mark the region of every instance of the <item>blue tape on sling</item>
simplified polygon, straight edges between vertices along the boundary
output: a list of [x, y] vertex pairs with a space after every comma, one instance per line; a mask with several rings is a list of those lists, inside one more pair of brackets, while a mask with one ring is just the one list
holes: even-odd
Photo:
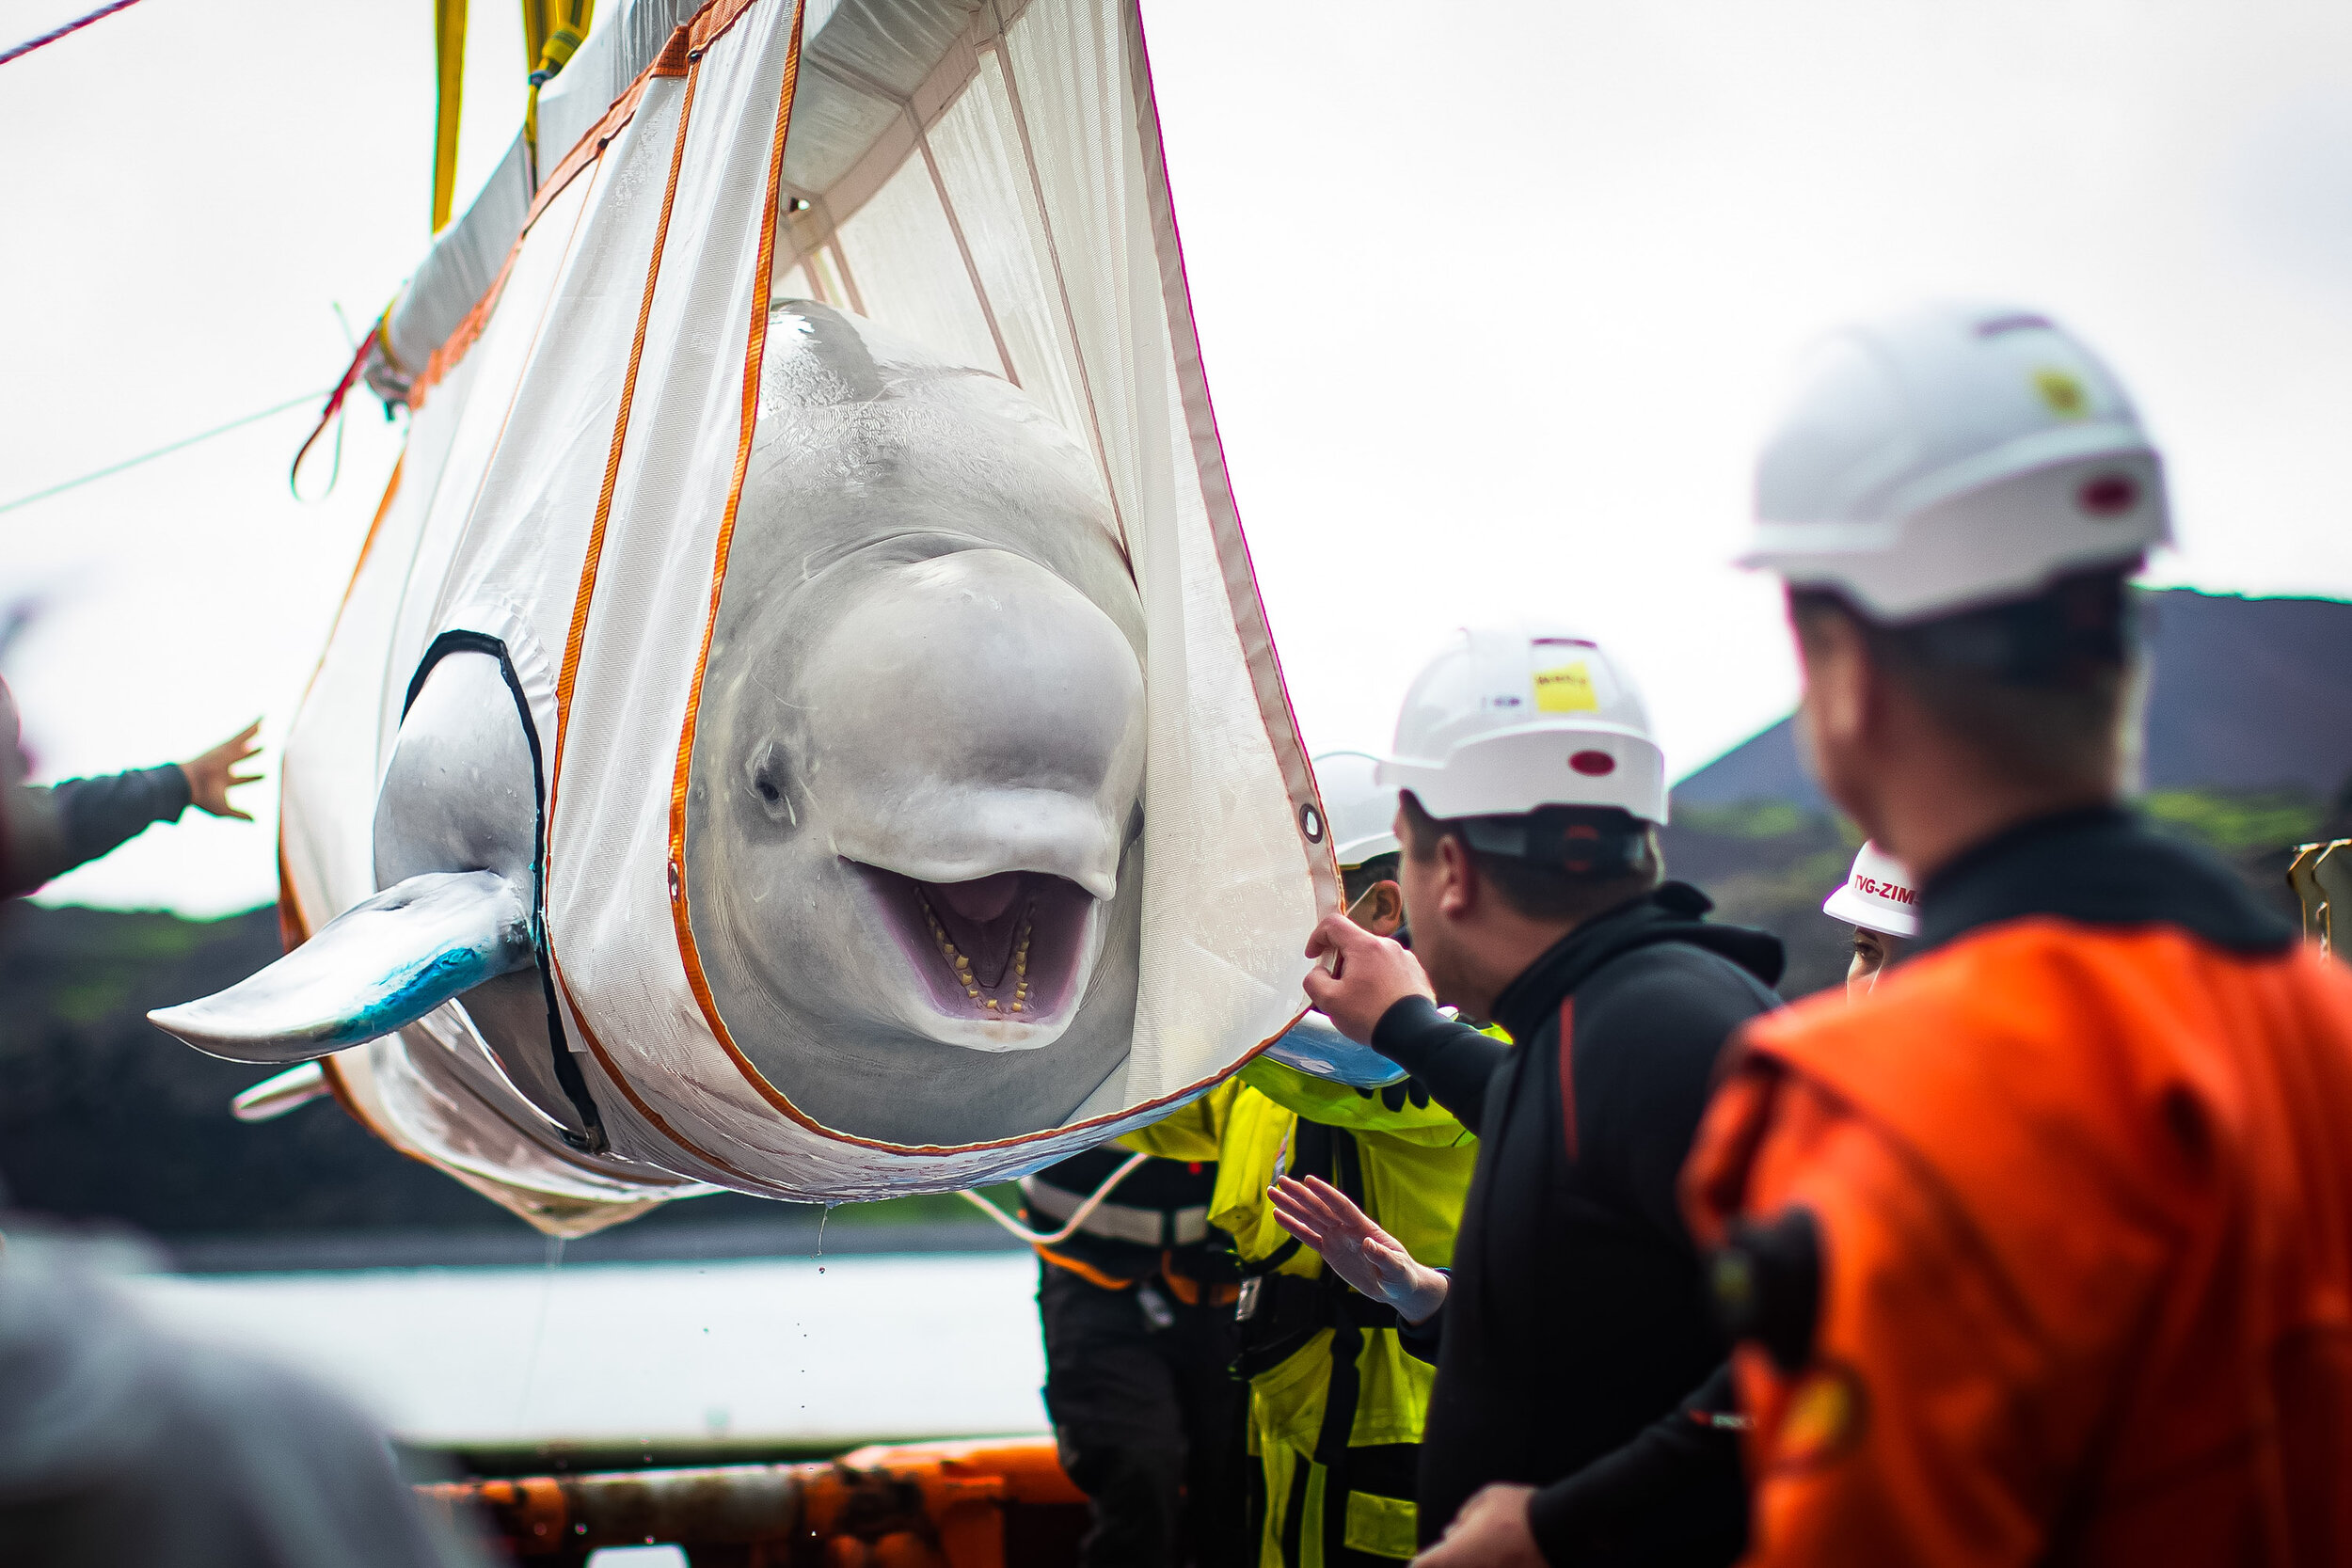
[[1409, 1076], [1405, 1069], [1369, 1047], [1353, 1042], [1317, 1014], [1311, 1013], [1269, 1046], [1264, 1053], [1271, 1059], [1310, 1075], [1359, 1088], [1376, 1088], [1399, 1082]]

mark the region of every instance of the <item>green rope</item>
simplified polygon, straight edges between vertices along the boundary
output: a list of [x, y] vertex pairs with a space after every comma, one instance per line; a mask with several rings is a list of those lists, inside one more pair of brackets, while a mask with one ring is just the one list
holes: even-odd
[[327, 388], [295, 397], [270, 407], [81, 476], [0, 504], [0, 515], [53, 497], [248, 425], [326, 396]]

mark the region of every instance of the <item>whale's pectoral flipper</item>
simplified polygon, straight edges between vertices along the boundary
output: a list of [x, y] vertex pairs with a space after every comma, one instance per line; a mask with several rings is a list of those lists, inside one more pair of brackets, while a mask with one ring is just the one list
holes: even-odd
[[333, 1091], [319, 1062], [310, 1060], [286, 1069], [240, 1092], [231, 1100], [231, 1115], [240, 1122], [254, 1123], [274, 1119], [316, 1100], [331, 1097]]
[[248, 978], [215, 995], [148, 1014], [151, 1021], [205, 1053], [243, 1062], [293, 1064], [389, 1034], [492, 977], [530, 967], [534, 961], [529, 897], [496, 871], [416, 875], [350, 909], [301, 946]]

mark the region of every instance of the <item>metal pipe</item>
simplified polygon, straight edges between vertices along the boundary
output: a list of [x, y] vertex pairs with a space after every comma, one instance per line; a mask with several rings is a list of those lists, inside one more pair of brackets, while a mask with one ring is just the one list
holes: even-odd
[[662, 1543], [694, 1546], [787, 1544], [799, 1528], [803, 1481], [826, 1474], [830, 1465], [745, 1465], [473, 1481], [420, 1486], [420, 1497], [455, 1523], [459, 1514], [472, 1511], [519, 1557], [579, 1557], [602, 1546]]

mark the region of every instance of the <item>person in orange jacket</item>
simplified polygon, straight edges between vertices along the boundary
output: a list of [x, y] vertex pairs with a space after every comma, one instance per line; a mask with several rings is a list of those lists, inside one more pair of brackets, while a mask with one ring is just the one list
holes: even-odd
[[1748, 1437], [1753, 1564], [2341, 1564], [2352, 1562], [2352, 977], [2307, 946], [2218, 863], [2151, 832], [2121, 804], [2135, 656], [2128, 573], [2169, 532], [2161, 467], [2116, 378], [2075, 340], [2033, 310], [1947, 306], [1864, 324], [1831, 338], [1759, 467], [1757, 542], [1748, 560], [1783, 575], [1804, 673], [1800, 723], [1825, 792], [1920, 879], [1917, 942], [1866, 998], [1822, 997], [1750, 1023], [1684, 1170], [1684, 1203], [1728, 1325]]

